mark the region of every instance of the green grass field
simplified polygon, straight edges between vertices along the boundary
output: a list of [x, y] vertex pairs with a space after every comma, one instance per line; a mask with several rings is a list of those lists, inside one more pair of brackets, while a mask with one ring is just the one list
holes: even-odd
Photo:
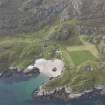
[[84, 62], [90, 60], [96, 60], [96, 57], [91, 54], [91, 52], [87, 51], [71, 51], [70, 54], [71, 57], [73, 62], [75, 65], [79, 65]]

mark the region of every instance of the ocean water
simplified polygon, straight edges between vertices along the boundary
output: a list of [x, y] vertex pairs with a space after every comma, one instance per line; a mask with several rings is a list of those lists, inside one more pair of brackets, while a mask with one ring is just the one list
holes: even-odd
[[[45, 75], [41, 74], [37, 76], [35, 76], [31, 78], [25, 78], [23, 79], [23, 78], [20, 78], [21, 76], [18, 78], [18, 75], [16, 79], [16, 75], [15, 78], [0, 79], [0, 105], [105, 105], [105, 96], [102, 97], [97, 97], [98, 98], [82, 99], [82, 98], [81, 99], [73, 100], [68, 102], [64, 102], [63, 100], [57, 100], [56, 99], [52, 101], [51, 99], [50, 101], [43, 101], [43, 102], [39, 102], [40, 101], [34, 100], [34, 101], [32, 100], [32, 92], [33, 92], [33, 90], [37, 89], [43, 82], [46, 81], [48, 78]], [[20, 78], [21, 80], [18, 79]]]

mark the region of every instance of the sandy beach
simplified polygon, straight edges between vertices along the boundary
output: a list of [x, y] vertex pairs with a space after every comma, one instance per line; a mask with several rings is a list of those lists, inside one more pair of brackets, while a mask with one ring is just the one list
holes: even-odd
[[43, 59], [39, 59], [35, 61], [34, 67], [37, 67], [40, 71], [40, 73], [42, 73], [50, 77], [56, 77], [60, 75], [61, 75], [62, 71], [63, 73], [64, 67], [64, 62], [61, 60], [57, 59], [49, 60]]
[[35, 68], [39, 69], [39, 72], [44, 74], [48, 76], [49, 78], [52, 77], [57, 77], [62, 74], [62, 73], [64, 69], [64, 62], [62, 60], [58, 59], [47, 60], [42, 58], [41, 59], [37, 59], [34, 64], [35, 65], [29, 65], [24, 71], [24, 73], [30, 72]]

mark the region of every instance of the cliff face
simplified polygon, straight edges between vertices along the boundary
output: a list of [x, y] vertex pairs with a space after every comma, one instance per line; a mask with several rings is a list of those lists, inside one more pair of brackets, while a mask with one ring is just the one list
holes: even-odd
[[70, 19], [75, 18], [87, 21], [92, 21], [96, 22], [101, 25], [104, 25], [105, 19], [104, 21], [105, 15], [105, 1], [103, 0], [0, 0], [0, 35], [7, 35], [14, 34], [20, 32], [32, 32], [40, 29], [47, 25], [51, 25], [55, 23], [53, 22], [60, 21], [58, 20], [62, 21]]

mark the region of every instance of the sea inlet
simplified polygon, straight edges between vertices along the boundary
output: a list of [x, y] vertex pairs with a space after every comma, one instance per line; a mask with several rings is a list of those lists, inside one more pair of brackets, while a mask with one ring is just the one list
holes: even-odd
[[38, 89], [44, 82], [48, 80], [48, 77], [43, 74], [36, 75], [31, 77], [26, 77], [25, 75], [21, 74], [15, 74], [14, 76], [6, 78], [0, 78], [0, 105], [105, 105], [105, 96], [101, 97], [86, 99], [78, 99], [67, 102], [65, 102], [62, 100], [56, 100], [55, 98], [55, 101], [50, 100], [49, 102], [47, 101], [40, 102], [34, 99], [33, 101], [32, 96], [32, 94], [33, 90]]

